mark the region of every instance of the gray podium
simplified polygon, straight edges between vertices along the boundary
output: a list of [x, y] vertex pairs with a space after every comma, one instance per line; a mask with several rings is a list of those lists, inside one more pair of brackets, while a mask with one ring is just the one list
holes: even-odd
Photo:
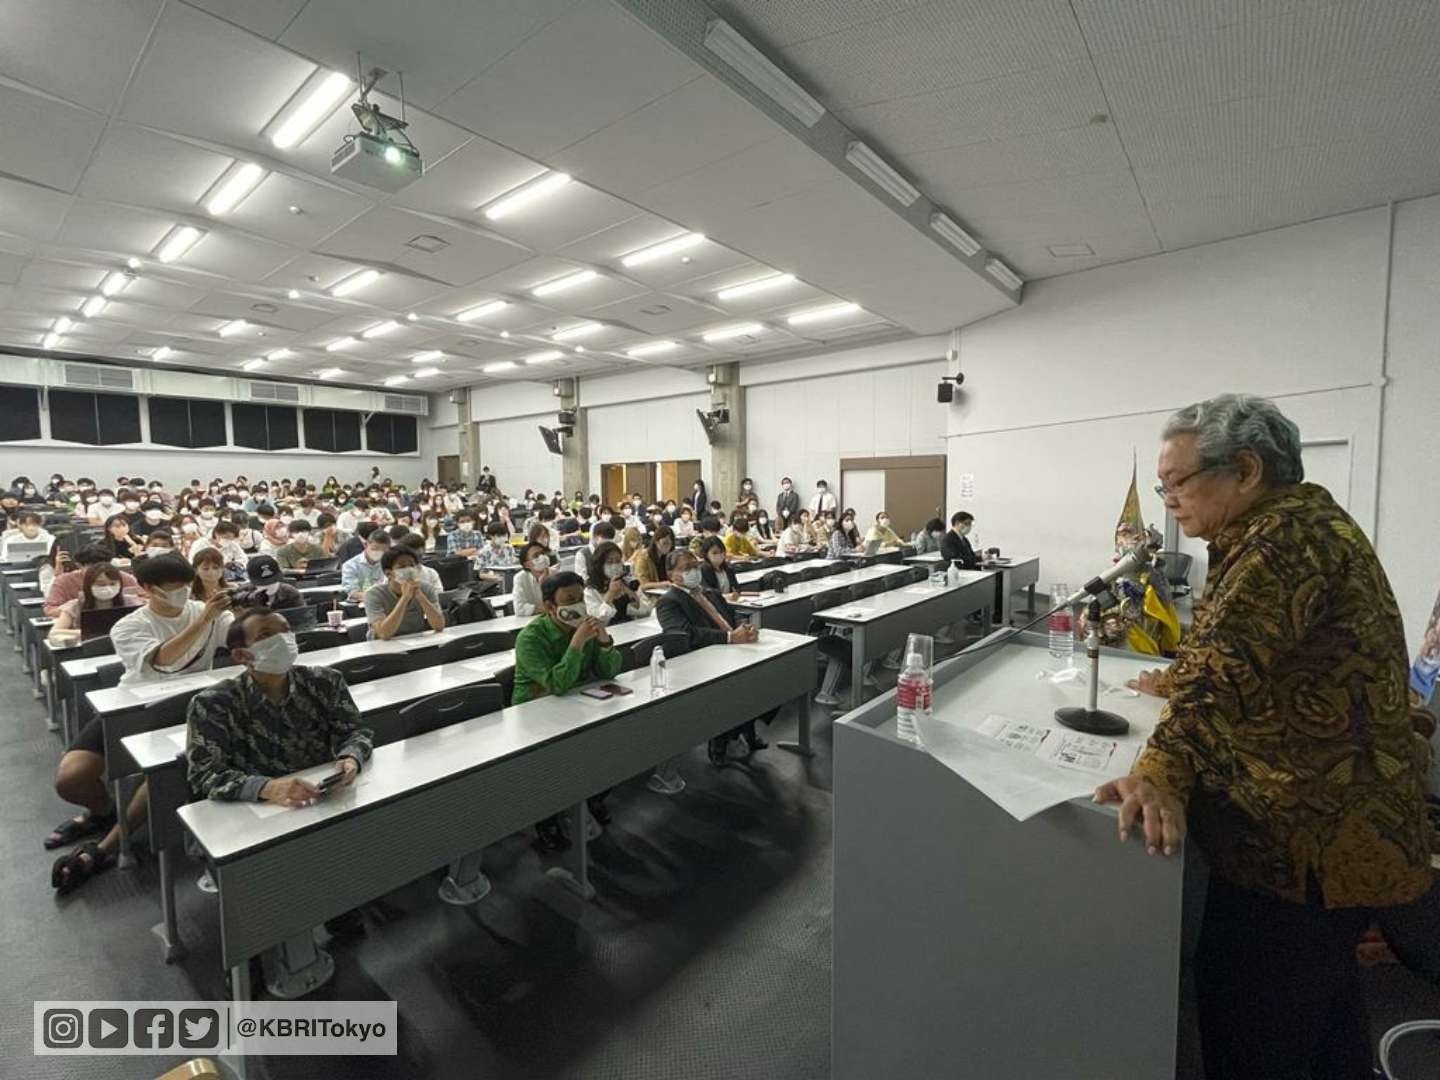
[[[836, 723], [834, 739], [834, 900], [832, 1066], [833, 1080], [1122, 1080], [1163, 1080], [1174, 1076], [1180, 981], [1183, 859], [1147, 856], [1137, 835], [1119, 843], [1114, 809], [1076, 798], [1019, 823], [954, 771], [895, 735], [893, 692], [876, 699]], [[1043, 646], [1009, 643], [937, 667], [935, 716], [974, 728], [990, 713], [1050, 726], [1056, 704], [1083, 704], [1083, 684], [1056, 685], [1036, 678], [1049, 658]], [[1100, 706], [1132, 719], [1131, 745], [1142, 744], [1159, 712], [1157, 700], [1105, 695]], [[1120, 684], [1147, 664], [1107, 649], [1101, 680]]]

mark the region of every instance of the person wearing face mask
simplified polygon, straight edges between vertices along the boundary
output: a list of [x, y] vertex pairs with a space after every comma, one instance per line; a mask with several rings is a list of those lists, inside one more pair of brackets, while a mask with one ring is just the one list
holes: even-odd
[[82, 582], [80, 596], [64, 602], [58, 608], [51, 631], [79, 630], [81, 611], [126, 606], [122, 593], [126, 583], [124, 579], [130, 577], [105, 562], [97, 562], [86, 566], [81, 572]]
[[768, 512], [757, 507], [750, 519], [752, 521], [751, 536], [757, 546], [766, 547], [773, 547], [778, 540], [771, 524]]
[[682, 506], [674, 519], [672, 526], [676, 541], [686, 545], [695, 534], [694, 513], [687, 503], [686, 505]]
[[758, 557], [760, 553], [758, 548], [749, 535], [750, 527], [749, 521], [744, 514], [736, 514], [731, 520], [731, 531], [724, 539], [725, 548], [730, 555], [736, 558], [751, 558]]
[[729, 561], [724, 542], [718, 537], [709, 537], [702, 542], [698, 556], [700, 561], [702, 581], [705, 587], [721, 594], [732, 602], [739, 599], [740, 594], [737, 576]]
[[867, 532], [865, 539], [867, 544], [879, 542], [881, 549], [899, 547], [902, 543], [901, 538], [891, 529], [891, 521], [887, 512], [881, 509], [875, 516], [874, 524]]
[[855, 522], [855, 513], [853, 508], [847, 508], [841, 516], [836, 526], [829, 535], [827, 545], [828, 558], [838, 559], [860, 547], [861, 537]]
[[309, 524], [301, 519], [294, 522], [290, 529], [288, 542], [275, 552], [275, 557], [282, 569], [295, 569], [304, 570], [310, 560], [325, 558], [324, 552], [320, 545], [313, 540]]
[[782, 532], [779, 544], [780, 549], [783, 553], [790, 554], [808, 550], [813, 540], [810, 521], [811, 516], [808, 509], [801, 509]]
[[651, 533], [650, 543], [636, 551], [631, 562], [636, 579], [646, 591], [664, 591], [668, 586], [668, 578], [664, 571], [665, 559], [675, 546], [674, 532], [669, 527], [661, 526]]
[[939, 550], [946, 565], [953, 565], [962, 570], [975, 570], [980, 568], [981, 563], [968, 538], [973, 526], [974, 519], [972, 514], [964, 511], [958, 511], [952, 515], [950, 521], [951, 527], [941, 540]]
[[141, 504], [139, 511], [139, 520], [132, 519], [131, 530], [135, 535], [141, 538], [147, 538], [150, 533], [158, 529], [166, 528], [167, 516], [162, 504], [154, 499]]
[[443, 552], [447, 550], [448, 543], [445, 534], [442, 529], [442, 515], [433, 510], [428, 510], [422, 520], [419, 532], [423, 540], [424, 550], [428, 552], [435, 552], [437, 548]]
[[604, 541], [598, 546], [588, 564], [588, 575], [585, 599], [587, 613], [607, 626], [646, 617], [653, 611], [653, 600], [630, 579], [630, 569], [625, 562], [617, 545], [610, 541]]
[[939, 552], [945, 535], [945, 524], [940, 518], [931, 518], [924, 527], [913, 535], [910, 542], [915, 549], [917, 555]]
[[152, 556], [172, 553], [174, 549], [174, 537], [168, 528], [157, 528], [146, 537], [144, 557], [148, 558]]
[[544, 610], [543, 583], [551, 573], [551, 557], [548, 548], [539, 543], [528, 543], [521, 551], [521, 563], [526, 572], [517, 574], [514, 580], [514, 611], [517, 616], [534, 615]]
[[107, 488], [99, 491], [94, 502], [90, 504], [87, 513], [87, 520], [92, 524], [103, 524], [111, 515], [115, 514], [118, 506], [115, 493], [112, 489]]
[[32, 544], [41, 542], [53, 545], [54, 537], [42, 527], [42, 520], [39, 514], [26, 510], [15, 516], [13, 527], [0, 535], [0, 562], [11, 562], [9, 550], [10, 544]]
[[[483, 546], [475, 547], [480, 534], [473, 531], [475, 518], [462, 516], [461, 521], [463, 529], [467, 524], [471, 527], [470, 538], [462, 542], [464, 546], [458, 549], [452, 547], [452, 554], [465, 554], [472, 551], [477, 555], [479, 566], [485, 569], [494, 569], [519, 565], [519, 558], [510, 540], [508, 528], [502, 523], [494, 520], [484, 527], [485, 542]], [[451, 533], [452, 538], [459, 533]]]
[[267, 504], [257, 509], [256, 516], [262, 521], [261, 534], [260, 553], [272, 555], [289, 541], [289, 527], [273, 507]]
[[775, 520], [782, 526], [787, 526], [800, 510], [801, 505], [799, 493], [794, 490], [793, 483], [790, 477], [783, 477], [781, 481], [781, 489], [776, 501], [775, 514]]
[[[57, 574], [45, 594], [42, 609], [47, 617], [57, 618], [64, 605], [81, 598], [85, 573], [91, 567], [97, 565], [111, 566], [110, 548], [103, 541], [81, 548], [74, 560], [76, 568]], [[134, 590], [137, 586], [136, 580], [129, 573], [116, 569], [123, 588]]]
[[195, 545], [203, 540], [198, 521], [188, 513], [176, 519], [179, 529], [177, 549], [182, 556], [189, 558]]
[[439, 607], [438, 592], [422, 578], [418, 557], [414, 551], [403, 545], [395, 545], [383, 556], [381, 564], [386, 579], [367, 590], [364, 597], [365, 615], [370, 628], [368, 637], [383, 640], [422, 632], [428, 628], [437, 632], [445, 628], [445, 617]]
[[810, 501], [809, 506], [813, 516], [818, 516], [822, 514], [837, 514], [838, 506], [835, 496], [829, 491], [827, 480], [816, 480], [816, 490]]
[[213, 499], [201, 499], [198, 510], [198, 520], [201, 536], [208, 539], [211, 534], [219, 518], [217, 505]]
[[362, 600], [367, 590], [385, 580], [385, 575], [382, 565], [383, 558], [392, 546], [392, 540], [383, 528], [373, 527], [365, 540], [364, 550], [341, 565], [341, 584], [353, 602]]
[[228, 579], [240, 579], [244, 577], [248, 557], [238, 541], [239, 530], [233, 522], [223, 519], [217, 522], [211, 536], [196, 543], [191, 550], [192, 564], [198, 559], [199, 554], [207, 550], [214, 550], [219, 552]]

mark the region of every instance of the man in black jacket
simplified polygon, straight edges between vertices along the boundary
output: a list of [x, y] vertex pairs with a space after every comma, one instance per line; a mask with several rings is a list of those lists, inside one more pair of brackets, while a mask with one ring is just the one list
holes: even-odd
[[[678, 548], [666, 557], [666, 571], [672, 587], [661, 596], [657, 606], [657, 618], [665, 633], [682, 635], [686, 638], [687, 651], [712, 645], [752, 643], [758, 639], [758, 631], [750, 624], [737, 622], [734, 610], [721, 594], [703, 587], [699, 559], [687, 548]], [[768, 745], [756, 732], [753, 720], [709, 740], [707, 749], [711, 763], [719, 766], [734, 758], [744, 758]], [[757, 718], [769, 722], [778, 709]]]
[[776, 520], [780, 526], [788, 526], [800, 510], [800, 497], [798, 492], [794, 491], [792, 479], [788, 476], [781, 479], [781, 492], [777, 497], [775, 514]]
[[967, 537], [973, 526], [973, 515], [963, 510], [952, 515], [950, 522], [951, 527], [941, 541], [941, 553], [944, 566], [955, 565], [960, 569], [970, 570], [979, 569], [981, 564]]

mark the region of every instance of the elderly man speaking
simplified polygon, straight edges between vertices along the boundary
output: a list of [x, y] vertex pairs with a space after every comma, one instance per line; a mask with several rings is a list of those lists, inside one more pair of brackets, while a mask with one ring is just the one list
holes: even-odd
[[1121, 838], [1138, 823], [1150, 853], [1175, 851], [1188, 826], [1212, 870], [1195, 970], [1206, 1080], [1360, 1080], [1371, 1077], [1371, 1055], [1354, 948], [1375, 908], [1406, 904], [1425, 894], [1431, 882], [1430, 835], [1423, 803], [1424, 747], [1408, 720], [1406, 646], [1396, 601], [1373, 548], [1357, 525], [1320, 486], [1304, 483], [1299, 430], [1271, 402], [1251, 396], [1223, 395], [1178, 411], [1164, 429], [1156, 489], [1186, 535], [1210, 542], [1205, 598], [1196, 608], [1193, 627], [1169, 670], [1141, 677], [1139, 688], [1168, 697], [1168, 704], [1131, 776], [1103, 785], [1096, 800], [1118, 801]]

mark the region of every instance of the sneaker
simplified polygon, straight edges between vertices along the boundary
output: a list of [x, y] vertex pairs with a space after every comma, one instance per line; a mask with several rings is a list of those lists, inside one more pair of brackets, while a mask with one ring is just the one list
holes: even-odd
[[677, 772], [667, 775], [658, 770], [647, 779], [647, 786], [652, 792], [668, 796], [674, 796], [684, 791], [686, 785], [682, 776]]

